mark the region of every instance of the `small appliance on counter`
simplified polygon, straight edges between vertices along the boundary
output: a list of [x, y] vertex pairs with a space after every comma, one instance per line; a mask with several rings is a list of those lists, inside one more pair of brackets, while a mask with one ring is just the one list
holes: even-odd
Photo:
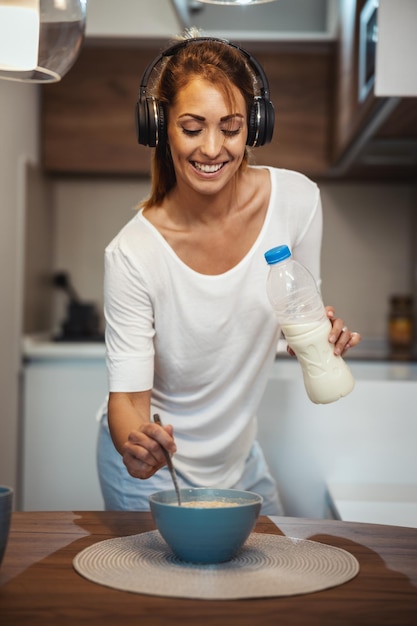
[[93, 303], [81, 301], [71, 283], [69, 276], [66, 272], [58, 272], [53, 277], [53, 282], [54, 286], [65, 291], [69, 298], [67, 309], [67, 315], [61, 326], [61, 332], [53, 338], [54, 341], [61, 342], [87, 342], [104, 341], [104, 336], [99, 327], [100, 323], [99, 316], [96, 307]]

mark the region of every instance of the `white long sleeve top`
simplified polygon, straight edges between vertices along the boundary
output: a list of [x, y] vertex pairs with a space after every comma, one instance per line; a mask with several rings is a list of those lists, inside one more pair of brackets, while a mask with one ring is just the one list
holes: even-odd
[[107, 366], [110, 392], [136, 392], [152, 389], [151, 411], [160, 413], [163, 423], [172, 423], [177, 447], [175, 460], [178, 470], [197, 485], [208, 487], [230, 487], [239, 480], [257, 431], [257, 411], [275, 355], [280, 329], [266, 294], [267, 265], [263, 253], [276, 245], [288, 244], [294, 258], [308, 267], [320, 284], [320, 253], [322, 230], [322, 213], [318, 186], [303, 175], [287, 170], [268, 168], [271, 178], [271, 195], [263, 227], [251, 249], [235, 267], [219, 275], [205, 275], [198, 273], [182, 262], [156, 228], [138, 211], [107, 247], [105, 253], [105, 302]]

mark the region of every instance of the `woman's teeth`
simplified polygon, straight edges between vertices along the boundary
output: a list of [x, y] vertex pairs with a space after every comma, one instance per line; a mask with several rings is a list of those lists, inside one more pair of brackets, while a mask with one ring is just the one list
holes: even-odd
[[223, 167], [223, 163], [219, 164], [211, 164], [213, 165], [194, 162], [193, 163], [194, 167], [200, 171], [206, 173], [214, 173], [218, 171]]

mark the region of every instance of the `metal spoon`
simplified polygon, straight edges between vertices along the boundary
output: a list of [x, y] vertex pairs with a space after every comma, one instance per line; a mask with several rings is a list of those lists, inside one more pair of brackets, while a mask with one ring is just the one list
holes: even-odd
[[[175, 489], [177, 496], [178, 501], [178, 505], [181, 506], [181, 498], [180, 491], [177, 480], [176, 473], [171, 457], [168, 451], [164, 447], [163, 450], [172, 479]], [[162, 427], [162, 422], [158, 414], [154, 414], [153, 417], [154, 422]]]

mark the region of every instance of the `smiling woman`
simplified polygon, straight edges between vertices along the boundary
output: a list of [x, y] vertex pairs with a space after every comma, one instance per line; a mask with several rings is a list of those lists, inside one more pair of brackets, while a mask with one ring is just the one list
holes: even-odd
[[[233, 488], [257, 493], [263, 497], [263, 514], [282, 512], [277, 490], [257, 439], [257, 410], [274, 361], [280, 329], [266, 295], [267, 268], [263, 252], [284, 242], [319, 282], [322, 217], [319, 188], [298, 172], [249, 165], [249, 149], [270, 142], [274, 127], [274, 109], [269, 97], [269, 83], [259, 63], [241, 47], [223, 40], [199, 37], [186, 39], [168, 48], [147, 67], [142, 78], [136, 112], [138, 142], [154, 148], [151, 193], [134, 217], [106, 248], [105, 277], [106, 350], [110, 389], [107, 413], [102, 418], [99, 445], [99, 470], [106, 508], [149, 509], [148, 495], [171, 486], [164, 451], [174, 454], [179, 487]], [[360, 341], [358, 334], [353, 342], [345, 324], [329, 306], [328, 314], [332, 321], [329, 339], [340, 352]], [[147, 90], [150, 76], [159, 69], [154, 91]], [[149, 422], [152, 413], [160, 413], [164, 426]]]

